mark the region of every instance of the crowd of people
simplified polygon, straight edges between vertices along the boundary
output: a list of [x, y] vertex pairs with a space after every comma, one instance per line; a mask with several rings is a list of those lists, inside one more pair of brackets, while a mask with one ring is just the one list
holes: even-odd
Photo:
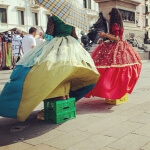
[[5, 32], [5, 33], [1, 35], [0, 40], [0, 68], [3, 69], [10, 69], [14, 68], [17, 62], [26, 54], [32, 49], [36, 46], [40, 45], [43, 41], [44, 43], [43, 35], [43, 31], [37, 30], [36, 28], [32, 27], [31, 27], [28, 34], [24, 36], [21, 30], [20, 29], [16, 29], [16, 31], [11, 31]]
[[[78, 41], [78, 38], [75, 31], [75, 27], [67, 24], [58, 17], [54, 15], [49, 18], [46, 32], [43, 36], [41, 33], [39, 38], [44, 37], [46, 42], [37, 46], [34, 38], [37, 30], [34, 28], [29, 29], [29, 34], [22, 39], [22, 52], [24, 55], [17, 64], [11, 75], [10, 80], [5, 86], [0, 96], [0, 116], [14, 118], [24, 122], [30, 114], [39, 103], [46, 99], [61, 100], [65, 100], [70, 97], [74, 97], [78, 100], [84, 97], [96, 96], [111, 100], [121, 99], [125, 94], [131, 94], [136, 83], [140, 75], [142, 64], [139, 56], [132, 46], [122, 39], [124, 31], [123, 22], [119, 9], [113, 8], [108, 15], [109, 29], [110, 33], [99, 32], [100, 36], [108, 39], [108, 40], [99, 44], [93, 52], [91, 56], [82, 46]], [[21, 46], [21, 39], [19, 36], [20, 32], [17, 32], [18, 42]], [[18, 54], [20, 45], [15, 48], [14, 54]], [[41, 41], [41, 39], [37, 39], [38, 45]]]

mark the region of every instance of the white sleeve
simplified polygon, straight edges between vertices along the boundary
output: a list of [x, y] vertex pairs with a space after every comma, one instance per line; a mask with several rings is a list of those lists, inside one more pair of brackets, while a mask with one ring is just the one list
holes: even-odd
[[12, 39], [12, 47], [14, 51], [15, 47], [14, 49], [15, 42], [15, 39], [13, 37]]
[[35, 38], [32, 38], [31, 42], [31, 46], [36, 46], [36, 42]]
[[24, 38], [22, 38], [22, 49], [24, 46]]

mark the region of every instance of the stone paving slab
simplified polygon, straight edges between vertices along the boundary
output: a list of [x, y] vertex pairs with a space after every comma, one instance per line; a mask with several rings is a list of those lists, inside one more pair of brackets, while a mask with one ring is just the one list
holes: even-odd
[[141, 114], [129, 120], [133, 122], [141, 123], [145, 124], [150, 123], [150, 114], [146, 113], [142, 113], [144, 114]]
[[120, 115], [114, 115], [111, 117], [107, 118], [97, 121], [99, 122], [93, 123], [92, 123], [86, 127], [80, 129], [80, 130], [95, 134], [97, 134], [101, 133], [106, 130], [107, 130], [112, 127], [117, 125], [122, 122], [128, 119], [128, 117]]
[[66, 134], [67, 133], [56, 130], [51, 130], [53, 131], [48, 131], [44, 134], [36, 137], [32, 139], [33, 138], [25, 140], [24, 142], [28, 144], [35, 145], [36, 146], [37, 145], [48, 141], [61, 136]]
[[[14, 119], [0, 117], [0, 150], [150, 150], [150, 95], [150, 61], [144, 61], [140, 79], [137, 84], [133, 92], [129, 97], [128, 103], [116, 106], [105, 104], [104, 99], [96, 97], [88, 99], [84, 98], [77, 102], [77, 118], [59, 125], [52, 124], [42, 121], [36, 120], [37, 111], [43, 109], [43, 103], [40, 104], [33, 112], [25, 122], [20, 122]], [[13, 71], [9, 70], [0, 71], [0, 93], [4, 85], [9, 79], [10, 73]], [[17, 126], [20, 130], [14, 130]]]
[[142, 150], [150, 150], [150, 143], [147, 144], [141, 148], [139, 149]]
[[107, 147], [105, 147], [99, 150], [117, 150], [112, 148]]
[[30, 150], [60, 150], [58, 149], [53, 147], [47, 146], [49, 145], [40, 144], [39, 145], [33, 146], [27, 149]]
[[122, 123], [121, 123], [111, 128], [106, 131], [102, 132], [101, 134], [111, 137], [113, 137], [118, 138], [118, 139], [123, 137], [136, 130], [137, 129], [138, 129], [143, 126], [143, 124], [137, 123], [127, 121]]
[[149, 136], [150, 138], [150, 124], [147, 124], [145, 125], [133, 132], [135, 134], [141, 135], [144, 136]]
[[114, 148], [118, 150], [138, 150], [142, 147], [149, 142], [150, 142], [150, 138], [149, 137], [133, 134], [130, 134], [126, 135], [126, 136], [122, 138], [117, 140], [109, 145], [110, 148]]
[[33, 146], [22, 142], [18, 142], [20, 143], [15, 143], [7, 146], [1, 147], [0, 146], [0, 150], [24, 150], [28, 149], [32, 147]]
[[95, 135], [83, 141], [79, 142], [79, 143], [68, 148], [67, 150], [101, 150], [99, 149], [103, 148], [109, 144], [117, 140], [117, 139], [112, 137], [106, 136], [104, 136], [100, 134], [96, 135]]
[[92, 123], [90, 122], [94, 123], [100, 120], [100, 118], [86, 115], [84, 116], [77, 116], [77, 118], [69, 121], [63, 124], [56, 129], [62, 131], [66, 132], [70, 132], [76, 130], [78, 130], [87, 126], [90, 124]]
[[67, 133], [63, 135], [53, 139], [54, 140], [52, 140], [45, 142], [45, 144], [50, 145], [50, 146], [58, 148], [64, 150], [62, 149], [66, 149], [71, 146], [78, 143], [91, 136], [93, 136], [93, 135], [87, 132], [79, 131], [72, 131], [74, 132]]

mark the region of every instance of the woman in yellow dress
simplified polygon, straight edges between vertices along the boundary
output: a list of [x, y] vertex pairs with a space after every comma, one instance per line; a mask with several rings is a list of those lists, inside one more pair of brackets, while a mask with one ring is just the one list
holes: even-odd
[[99, 77], [99, 73], [98, 73], [93, 61], [88, 53], [82, 47], [78, 41], [76, 36], [74, 27], [66, 24], [57, 17], [55, 16], [50, 17], [48, 22], [46, 34], [44, 36], [46, 40], [43, 44], [35, 48], [21, 59], [12, 73], [10, 77], [10, 81], [6, 83], [6, 84], [0, 96], [0, 116], [7, 117], [15, 118], [21, 121], [24, 121], [39, 103], [46, 99], [53, 98], [65, 99], [69, 97], [69, 92], [77, 90], [87, 86], [89, 91], [90, 90], [89, 86], [96, 83]]

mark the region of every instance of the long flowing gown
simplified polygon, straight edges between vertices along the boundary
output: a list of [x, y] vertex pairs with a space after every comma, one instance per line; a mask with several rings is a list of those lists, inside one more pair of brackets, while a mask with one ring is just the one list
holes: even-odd
[[124, 30], [118, 26], [118, 24], [114, 23], [110, 31], [111, 34], [120, 38], [121, 39], [117, 42], [110, 41], [101, 43], [92, 53], [92, 57], [97, 68], [97, 69], [101, 75], [96, 85], [86, 96], [86, 97], [95, 96], [113, 100], [122, 98], [125, 94], [129, 93], [130, 94], [132, 92], [135, 85], [138, 80], [141, 71], [142, 63], [141, 65], [141, 60], [139, 56], [132, 46], [125, 41], [122, 40], [122, 38]]
[[76, 39], [75, 28], [62, 22], [60, 19], [55, 16], [53, 16], [49, 19], [45, 38], [46, 37], [50, 41], [46, 41], [38, 47], [36, 47], [21, 59], [12, 73], [10, 77], [10, 81], [6, 83], [6, 84], [0, 96], [0, 116], [15, 118], [21, 121], [24, 121], [34, 109], [37, 105], [45, 99], [62, 96], [69, 94], [70, 90], [74, 91], [82, 88], [96, 83], [99, 77], [99, 74], [90, 55], [84, 50], [80, 44]]

